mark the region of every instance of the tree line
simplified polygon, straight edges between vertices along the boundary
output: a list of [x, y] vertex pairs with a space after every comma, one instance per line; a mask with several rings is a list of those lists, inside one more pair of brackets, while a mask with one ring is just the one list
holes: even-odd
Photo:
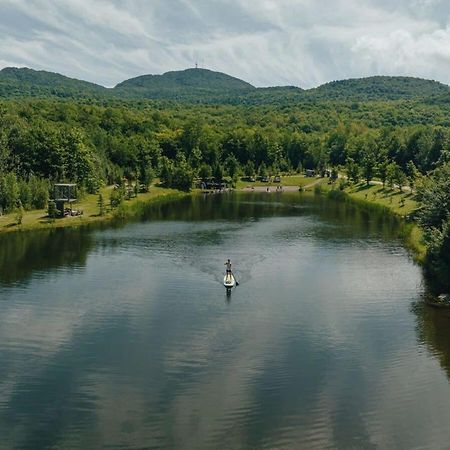
[[288, 106], [239, 106], [221, 105], [205, 106], [165, 104], [147, 102], [26, 100], [0, 102], [0, 207], [5, 213], [18, 208], [28, 209], [45, 207], [50, 185], [55, 182], [76, 182], [81, 190], [94, 193], [103, 185], [123, 184], [124, 177], [145, 190], [156, 176], [165, 186], [189, 190], [196, 178], [237, 181], [239, 176], [273, 175], [310, 169], [320, 173], [327, 171], [346, 173], [351, 182], [378, 180], [391, 187], [409, 185], [414, 191], [418, 180], [423, 180], [419, 196], [425, 212], [432, 205], [440, 212], [439, 221], [422, 212], [421, 219], [430, 247], [430, 257], [434, 265], [439, 265], [447, 245], [449, 201], [436, 202], [448, 189], [445, 178], [450, 151], [450, 123], [447, 118], [447, 106], [413, 102], [320, 102]]
[[[164, 107], [148, 104], [109, 104], [105, 106], [49, 100], [45, 101], [3, 102], [0, 111], [0, 174], [14, 172], [18, 179], [27, 181], [32, 177], [54, 181], [76, 182], [90, 192], [95, 192], [101, 184], [113, 184], [124, 178], [138, 181], [143, 185], [148, 185], [154, 176], [159, 176], [166, 185], [188, 189], [194, 178], [210, 176], [235, 178], [240, 175], [250, 176], [261, 173], [279, 173], [309, 169], [320, 171], [330, 167], [340, 167], [355, 181], [363, 178], [368, 182], [375, 176], [387, 182], [395, 180], [397, 184], [418, 174], [425, 174], [438, 166], [449, 145], [449, 128], [442, 126], [416, 124], [374, 126], [373, 117], [363, 119], [344, 103], [339, 107], [328, 104], [298, 108], [244, 108], [225, 106], [196, 107], [180, 106]], [[385, 111], [379, 106], [377, 122], [385, 122], [392, 112], [387, 102]], [[412, 118], [417, 115], [417, 111], [411, 111]]]

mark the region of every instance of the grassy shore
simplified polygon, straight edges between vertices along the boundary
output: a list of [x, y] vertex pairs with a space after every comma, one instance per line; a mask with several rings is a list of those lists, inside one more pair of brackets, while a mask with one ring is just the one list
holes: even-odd
[[149, 192], [140, 194], [136, 197], [129, 200], [125, 200], [119, 208], [111, 209], [109, 203], [109, 199], [112, 187], [106, 187], [101, 190], [103, 196], [105, 207], [105, 211], [104, 215], [99, 215], [98, 194], [90, 195], [86, 195], [72, 206], [75, 209], [83, 210], [83, 215], [79, 216], [56, 219], [50, 219], [47, 215], [47, 210], [39, 210], [27, 211], [23, 213], [22, 222], [19, 226], [16, 212], [0, 216], [0, 233], [41, 229], [45, 228], [74, 227], [82, 226], [93, 223], [108, 221], [121, 216], [132, 216], [138, 210], [140, 205], [153, 202], [168, 200], [180, 197], [186, 194], [176, 190], [163, 188], [152, 186]]
[[252, 187], [273, 187], [281, 185], [284, 186], [289, 186], [304, 187], [312, 184], [317, 181], [317, 177], [306, 177], [302, 175], [290, 175], [288, 176], [281, 176], [281, 183], [270, 183], [258, 181], [252, 182], [239, 180], [236, 185], [236, 189], [242, 189]]
[[423, 238], [422, 231], [414, 220], [410, 220], [419, 205], [414, 199], [413, 194], [409, 191], [402, 192], [398, 189], [385, 188], [379, 184], [372, 184], [360, 183], [346, 187], [343, 191], [338, 190], [336, 186], [329, 185], [324, 182], [319, 187], [333, 197], [340, 197], [345, 200], [349, 200], [367, 208], [382, 208], [407, 220], [404, 227], [402, 237], [406, 245], [412, 252], [415, 260], [421, 263], [425, 260], [426, 248]]
[[370, 184], [368, 187], [366, 183], [359, 183], [348, 187], [343, 191], [351, 197], [358, 200], [365, 201], [388, 208], [391, 211], [398, 215], [405, 217], [409, 216], [417, 209], [418, 205], [414, 198], [413, 194], [409, 191], [402, 192], [398, 189], [385, 188], [379, 184]]
[[[104, 187], [101, 191], [105, 205], [105, 215], [99, 215], [98, 194], [86, 196], [74, 205], [74, 208], [83, 210], [83, 216], [67, 217], [60, 219], [49, 219], [46, 210], [36, 210], [24, 212], [21, 225], [18, 224], [17, 214], [13, 213], [0, 216], [0, 233], [62, 227], [76, 227], [88, 224], [109, 221], [120, 217], [124, 218], [138, 214], [142, 206], [148, 203], [160, 201], [165, 201], [180, 197], [187, 194], [176, 190], [152, 186], [149, 192], [140, 194], [135, 198], [124, 201], [118, 208], [110, 209], [109, 200], [112, 187]], [[280, 185], [287, 187], [299, 187], [317, 189], [344, 200], [350, 200], [359, 204], [364, 207], [377, 208], [382, 208], [405, 218], [410, 216], [417, 208], [417, 203], [410, 192], [401, 192], [397, 189], [386, 189], [378, 184], [372, 184], [368, 186], [364, 183], [349, 186], [342, 191], [338, 190], [336, 186], [327, 184], [328, 179], [319, 180], [318, 178], [305, 177], [301, 175], [283, 176]], [[423, 261], [426, 251], [421, 230], [413, 221], [405, 224], [403, 237], [406, 244], [413, 252], [415, 257], [418, 261]], [[279, 185], [259, 182], [250, 183], [240, 180], [236, 188], [241, 191], [250, 186], [261, 187], [273, 187]]]

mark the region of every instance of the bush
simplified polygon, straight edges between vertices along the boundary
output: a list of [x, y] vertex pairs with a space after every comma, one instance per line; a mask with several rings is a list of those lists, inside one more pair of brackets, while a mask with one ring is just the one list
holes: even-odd
[[53, 219], [57, 218], [59, 213], [55, 202], [53, 201], [49, 201], [48, 204], [48, 208], [47, 213], [48, 211], [48, 216], [52, 219]]
[[22, 223], [24, 211], [21, 201], [19, 199], [18, 204], [16, 210], [16, 221], [17, 225], [21, 225]]
[[44, 209], [48, 203], [49, 195], [49, 183], [47, 180], [39, 179], [35, 177], [31, 177], [28, 184], [30, 188], [31, 194], [31, 207], [38, 209]]

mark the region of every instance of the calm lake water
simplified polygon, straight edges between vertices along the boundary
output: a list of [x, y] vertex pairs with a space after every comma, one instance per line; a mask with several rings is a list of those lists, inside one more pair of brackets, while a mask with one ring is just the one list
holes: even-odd
[[[149, 207], [143, 220], [104, 229], [70, 230], [4, 236], [0, 241], [0, 448], [323, 448], [447, 448], [450, 441], [450, 318], [422, 304], [423, 283], [421, 271], [412, 261], [399, 240], [400, 226], [395, 219], [316, 196], [285, 194], [240, 194], [187, 198], [172, 204]], [[239, 285], [228, 297], [222, 284], [224, 262], [228, 257], [233, 260]]]

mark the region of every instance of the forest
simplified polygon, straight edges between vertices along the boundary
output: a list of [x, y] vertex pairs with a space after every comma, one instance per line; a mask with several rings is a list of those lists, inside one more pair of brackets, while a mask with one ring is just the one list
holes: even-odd
[[24, 98], [0, 101], [0, 207], [3, 212], [46, 207], [50, 185], [55, 182], [75, 182], [87, 192], [94, 193], [103, 185], [122, 184], [124, 179], [147, 188], [156, 176], [164, 186], [189, 190], [197, 178], [214, 178], [219, 181], [226, 177], [233, 184], [241, 177], [298, 172], [310, 169], [320, 174], [328, 170], [347, 176], [349, 182], [379, 180], [390, 187], [408, 185], [422, 203], [417, 217], [424, 230], [429, 249], [429, 268], [444, 280], [450, 269], [450, 136], [449, 105], [415, 99], [375, 101], [320, 100], [288, 106], [284, 104], [246, 105], [202, 105], [143, 100], [91, 99], [87, 100], [35, 99]]

